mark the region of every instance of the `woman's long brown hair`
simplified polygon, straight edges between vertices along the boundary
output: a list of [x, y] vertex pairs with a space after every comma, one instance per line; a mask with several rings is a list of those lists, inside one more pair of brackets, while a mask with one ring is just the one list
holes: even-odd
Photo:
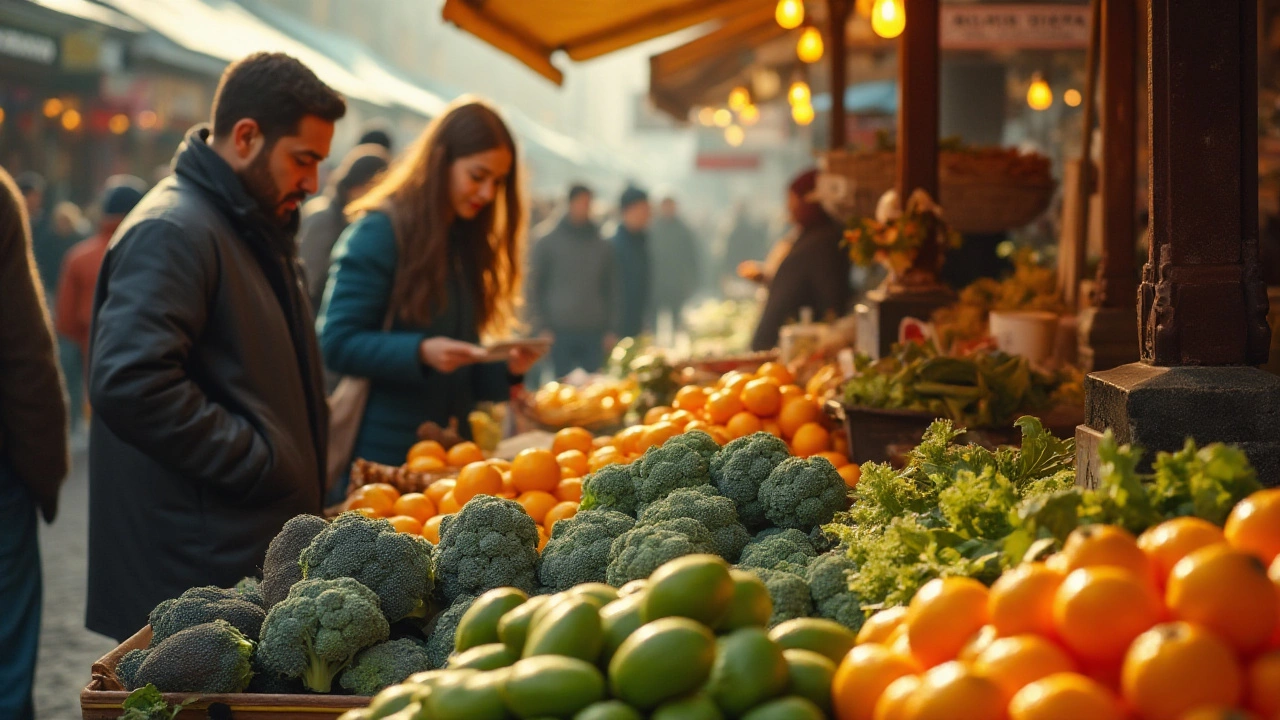
[[[462, 231], [469, 262], [462, 265], [475, 273], [469, 280], [477, 309], [478, 331], [487, 336], [501, 336], [515, 327], [522, 272], [526, 225], [519, 159], [513, 136], [494, 108], [476, 99], [459, 99], [443, 114], [432, 121], [402, 159], [396, 162], [373, 189], [345, 209], [352, 218], [373, 210], [390, 214], [399, 251], [396, 278], [391, 297], [397, 316], [406, 323], [428, 325], [447, 303], [448, 274], [461, 259], [450, 257], [450, 232]], [[449, 189], [451, 168], [458, 159], [503, 147], [511, 151], [513, 162], [510, 175], [495, 200], [470, 221], [453, 217]]]

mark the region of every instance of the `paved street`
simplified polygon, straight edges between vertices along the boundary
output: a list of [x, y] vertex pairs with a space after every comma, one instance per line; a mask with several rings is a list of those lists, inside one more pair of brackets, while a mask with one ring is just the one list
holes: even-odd
[[59, 514], [53, 526], [41, 526], [41, 549], [44, 572], [44, 607], [35, 692], [36, 716], [37, 720], [73, 720], [80, 717], [79, 692], [88, 682], [91, 664], [116, 645], [114, 641], [86, 630], [84, 623], [87, 551], [87, 515], [88, 491], [86, 454], [82, 446], [74, 452], [72, 473], [62, 491]]

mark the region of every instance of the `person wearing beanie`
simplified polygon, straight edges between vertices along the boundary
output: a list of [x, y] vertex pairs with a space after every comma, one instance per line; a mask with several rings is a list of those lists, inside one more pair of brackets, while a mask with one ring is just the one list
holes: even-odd
[[752, 350], [763, 351], [777, 347], [780, 328], [799, 319], [803, 308], [811, 308], [814, 318], [821, 320], [830, 314], [843, 315], [848, 311], [853, 297], [850, 258], [841, 247], [843, 227], [826, 212], [813, 196], [816, 189], [818, 171], [810, 170], [795, 177], [788, 190], [787, 203], [788, 211], [797, 234], [790, 250], [778, 266], [768, 284], [768, 296], [752, 342]]
[[652, 265], [648, 243], [647, 232], [651, 217], [651, 209], [647, 194], [639, 188], [629, 186], [622, 194], [619, 204], [620, 221], [612, 240], [620, 287], [617, 317], [617, 332], [620, 337], [636, 337], [645, 331], [651, 299]]

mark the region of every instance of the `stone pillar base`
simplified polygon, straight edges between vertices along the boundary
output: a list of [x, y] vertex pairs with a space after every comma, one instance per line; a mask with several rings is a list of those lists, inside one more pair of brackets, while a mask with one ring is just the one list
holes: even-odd
[[1237, 445], [1247, 454], [1263, 485], [1280, 486], [1280, 378], [1252, 367], [1159, 367], [1135, 363], [1086, 376], [1085, 423], [1076, 429], [1078, 484], [1095, 488], [1098, 476], [1097, 444], [1105, 430], [1110, 429], [1119, 443], [1140, 445], [1146, 450], [1143, 465], [1148, 468], [1157, 451], [1179, 451], [1189, 436], [1201, 445], [1217, 441]]
[[857, 350], [876, 358], [887, 356], [898, 339], [900, 322], [906, 318], [916, 318], [927, 322], [934, 311], [951, 303], [956, 296], [949, 288], [941, 285], [917, 290], [905, 290], [891, 293], [881, 289], [868, 292], [866, 300], [856, 308], [857, 326]]
[[1080, 368], [1087, 373], [1110, 369], [1138, 361], [1140, 356], [1138, 327], [1134, 309], [1098, 308], [1090, 307], [1080, 311], [1078, 329], [1078, 348]]

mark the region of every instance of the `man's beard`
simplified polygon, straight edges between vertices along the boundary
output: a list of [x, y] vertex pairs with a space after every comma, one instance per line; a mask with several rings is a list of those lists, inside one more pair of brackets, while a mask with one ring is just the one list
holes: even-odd
[[262, 213], [275, 228], [291, 236], [295, 234], [298, 228], [301, 213], [296, 209], [286, 215], [281, 215], [278, 210], [282, 204], [290, 200], [296, 200], [299, 208], [306, 195], [300, 192], [293, 192], [281, 198], [270, 173], [268, 155], [264, 148], [245, 170], [238, 175], [247, 192], [259, 207]]

